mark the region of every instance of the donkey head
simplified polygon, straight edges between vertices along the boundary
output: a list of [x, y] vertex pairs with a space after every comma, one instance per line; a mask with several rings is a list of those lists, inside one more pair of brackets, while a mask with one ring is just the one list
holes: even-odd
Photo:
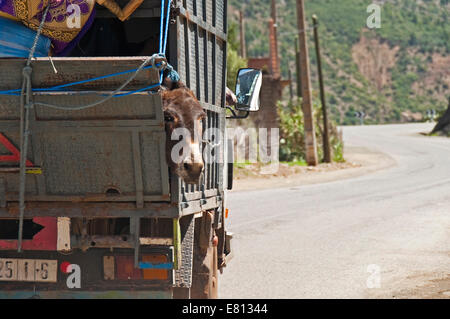
[[172, 171], [183, 179], [187, 184], [198, 184], [204, 165], [200, 147], [203, 133], [202, 125], [202, 121], [207, 115], [191, 90], [183, 86], [171, 90], [163, 91], [162, 95], [164, 116], [166, 133], [166, 159], [168, 164]]

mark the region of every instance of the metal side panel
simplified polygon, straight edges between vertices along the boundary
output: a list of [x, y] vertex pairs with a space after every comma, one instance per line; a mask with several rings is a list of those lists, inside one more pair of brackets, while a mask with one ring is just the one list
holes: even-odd
[[[42, 173], [26, 175], [26, 201], [50, 201], [135, 202], [139, 207], [143, 207], [143, 201], [169, 201], [169, 191], [168, 168], [165, 159], [165, 134], [162, 111], [162, 102], [160, 94], [141, 93], [113, 98], [102, 104], [83, 110], [59, 110], [36, 105], [30, 115], [30, 141], [27, 158], [31, 166], [39, 168]], [[40, 88], [64, 84], [76, 80], [87, 79], [139, 67], [144, 58], [65, 58], [54, 60], [59, 74], [54, 74], [47, 61], [40, 59], [33, 62], [33, 88]], [[82, 91], [35, 92], [33, 101], [54, 104], [64, 107], [86, 105], [98, 101], [115, 89], [134, 72], [124, 76], [115, 77], [81, 85]], [[0, 133], [19, 153], [19, 97], [0, 95]], [[9, 202], [17, 201], [19, 187], [18, 160], [11, 159], [0, 161], [0, 176], [4, 181], [6, 197]], [[24, 61], [16, 59], [0, 59], [0, 89], [12, 89], [15, 81], [10, 75], [6, 82], [5, 73], [19, 74]], [[157, 70], [149, 69], [141, 72], [127, 89], [142, 88], [159, 80]], [[0, 156], [11, 156], [11, 147], [5, 147], [5, 143], [0, 143]]]
[[[33, 60], [32, 65], [33, 70], [32, 81], [33, 88], [46, 88], [58, 85], [81, 81], [111, 74], [137, 69], [147, 57], [102, 57], [80, 58], [60, 58], [56, 57], [52, 59], [58, 73], [54, 73], [52, 66], [48, 58], [37, 58]], [[20, 89], [22, 85], [22, 69], [25, 65], [25, 59], [7, 58], [2, 58], [0, 61], [0, 90]], [[118, 76], [105, 78], [71, 87], [75, 90], [111, 90], [115, 89], [131, 76], [132, 73], [127, 73]], [[158, 72], [153, 69], [146, 69], [139, 73], [136, 77], [127, 87], [128, 90], [138, 89], [158, 82]]]
[[192, 281], [193, 254], [194, 240], [194, 233], [195, 219], [193, 215], [184, 217], [180, 220], [181, 236], [181, 260], [180, 269], [174, 271], [175, 275], [175, 282], [174, 287], [183, 287], [187, 288], [191, 287]]

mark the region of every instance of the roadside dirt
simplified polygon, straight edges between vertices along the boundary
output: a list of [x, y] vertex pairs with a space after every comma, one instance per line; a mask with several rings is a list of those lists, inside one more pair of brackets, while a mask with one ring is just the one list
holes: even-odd
[[[383, 292], [373, 293], [367, 296], [368, 298], [387, 299], [450, 299], [450, 274], [443, 275], [438, 279], [435, 273], [428, 274], [421, 274], [414, 276], [409, 276], [397, 284], [397, 285], [408, 287], [397, 291]], [[430, 278], [436, 278], [434, 279], [430, 280]]]
[[233, 191], [239, 191], [270, 188], [280, 188], [328, 182], [355, 177], [367, 174], [378, 170], [387, 168], [395, 165], [395, 161], [386, 154], [370, 150], [360, 147], [352, 147], [350, 146], [345, 148], [345, 154], [346, 162], [342, 163], [321, 164], [316, 167], [298, 166], [292, 166], [280, 163], [277, 172], [270, 174], [263, 174], [266, 167], [256, 164], [249, 164], [242, 168], [234, 168], [234, 180]]

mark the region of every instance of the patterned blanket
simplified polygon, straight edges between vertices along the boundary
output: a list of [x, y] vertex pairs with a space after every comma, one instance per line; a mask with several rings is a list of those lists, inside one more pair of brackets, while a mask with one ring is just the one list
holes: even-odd
[[0, 16], [15, 20], [20, 21], [30, 29], [37, 30], [43, 17], [44, 10], [50, 4], [49, 12], [45, 18], [45, 23], [43, 29], [42, 34], [51, 39], [53, 54], [57, 56], [63, 56], [70, 52], [90, 27], [95, 17], [95, 0], [0, 0]]

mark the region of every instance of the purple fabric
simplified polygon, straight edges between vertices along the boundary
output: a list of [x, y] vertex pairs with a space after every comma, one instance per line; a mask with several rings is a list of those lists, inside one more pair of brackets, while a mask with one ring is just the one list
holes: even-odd
[[[86, 33], [93, 23], [95, 16], [95, 7], [91, 14], [79, 33], [72, 41], [68, 43], [49, 37], [52, 42], [53, 48], [53, 52], [55, 56], [64, 56], [68, 54], [77, 44]], [[51, 1], [51, 5], [50, 9], [56, 9], [61, 6], [66, 6], [68, 1], [70, 5], [71, 4], [78, 5], [80, 8], [81, 14], [85, 14], [89, 13], [89, 7], [84, 0], [63, 0], [59, 1]], [[10, 15], [16, 17], [16, 13], [14, 7], [14, 0], [0, 0], [0, 11], [1, 11]], [[53, 15], [49, 12], [45, 20], [47, 22], [61, 22], [71, 15], [67, 12], [64, 14]], [[41, 22], [43, 13], [41, 12], [34, 17]], [[38, 10], [43, 8], [44, 1], [41, 0], [38, 6]]]
[[0, 0], [0, 9], [1, 11], [6, 13], [12, 16], [15, 16], [15, 13], [13, 4], [13, 0]]
[[54, 40], [53, 44], [55, 48], [55, 55], [58, 56], [62, 57], [68, 55], [75, 47], [83, 37], [90, 28], [92, 25], [95, 18], [96, 13], [95, 8], [94, 8], [88, 20], [76, 38], [69, 43], [59, 42], [62, 44], [57, 46], [60, 48], [58, 52], [56, 50], [57, 40]]
[[[53, 21], [58, 22], [62, 22], [67, 19], [70, 15], [67, 11], [65, 14], [60, 14], [55, 16], [50, 13], [52, 12], [49, 11], [45, 20], [45, 22], [51, 22]], [[89, 6], [86, 4], [84, 0], [70, 0], [68, 4], [78, 5], [80, 8], [81, 14], [85, 14], [89, 13]], [[67, 1], [63, 0], [59, 1], [51, 1], [50, 8], [50, 10], [54, 9], [58, 9], [60, 7], [65, 6], [67, 5]], [[35, 16], [38, 21], [42, 21], [42, 16], [44, 9], [43, 4], [44, 6], [44, 1], [41, 1], [39, 5], [38, 6], [38, 10], [42, 10]]]

